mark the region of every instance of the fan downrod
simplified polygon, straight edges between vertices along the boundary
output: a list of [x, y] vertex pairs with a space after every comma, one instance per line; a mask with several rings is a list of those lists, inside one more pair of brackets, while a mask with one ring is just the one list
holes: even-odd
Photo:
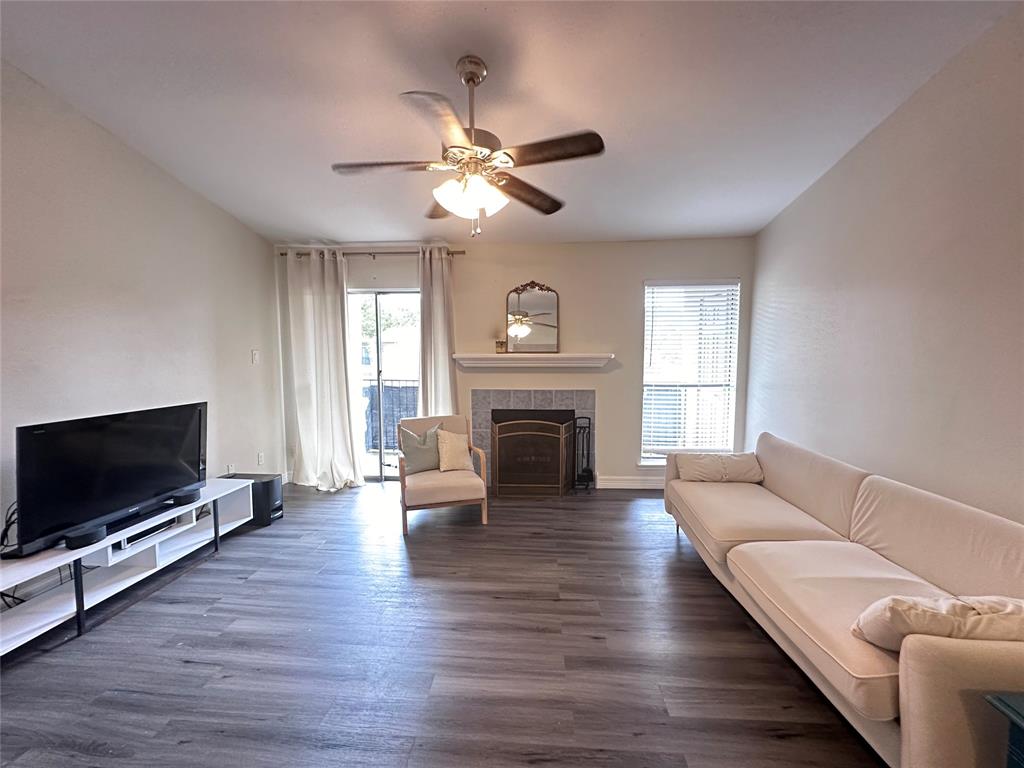
[[479, 57], [472, 55], [465, 55], [459, 59], [456, 65], [456, 70], [460, 77], [462, 83], [467, 86], [477, 86], [483, 83], [487, 75], [487, 70], [485, 62]]

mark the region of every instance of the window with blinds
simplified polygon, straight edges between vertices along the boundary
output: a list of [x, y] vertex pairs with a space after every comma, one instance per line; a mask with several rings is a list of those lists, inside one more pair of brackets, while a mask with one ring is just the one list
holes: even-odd
[[677, 449], [720, 450], [731, 451], [733, 447], [740, 290], [738, 281], [670, 285], [650, 284], [645, 286], [644, 359], [642, 421], [642, 459], [662, 458], [667, 451]]

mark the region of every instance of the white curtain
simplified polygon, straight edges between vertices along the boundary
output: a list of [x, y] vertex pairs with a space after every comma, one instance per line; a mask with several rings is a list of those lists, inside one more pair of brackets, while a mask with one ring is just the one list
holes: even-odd
[[291, 480], [298, 484], [314, 486], [321, 490], [334, 490], [363, 483], [350, 405], [350, 388], [348, 380], [347, 295], [344, 257], [338, 251], [313, 249], [311, 255], [291, 249], [286, 254], [286, 271], [291, 369], [295, 406], [296, 450]]
[[419, 264], [421, 311], [421, 364], [420, 411], [423, 416], [458, 414], [456, 386], [455, 363], [452, 357], [454, 351], [452, 272], [452, 258], [446, 246], [426, 246], [420, 248]]

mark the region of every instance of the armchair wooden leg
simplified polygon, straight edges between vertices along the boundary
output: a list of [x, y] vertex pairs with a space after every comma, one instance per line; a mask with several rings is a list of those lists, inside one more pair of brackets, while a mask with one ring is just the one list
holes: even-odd
[[488, 499], [484, 498], [481, 503], [481, 508], [482, 522], [483, 526], [488, 524], [488, 511], [487, 500]]
[[676, 523], [676, 531], [678, 536], [679, 530], [680, 532], [680, 527], [678, 523]]
[[402, 518], [403, 532], [403, 536], [408, 536], [408, 530], [407, 509], [404, 503], [402, 505]]

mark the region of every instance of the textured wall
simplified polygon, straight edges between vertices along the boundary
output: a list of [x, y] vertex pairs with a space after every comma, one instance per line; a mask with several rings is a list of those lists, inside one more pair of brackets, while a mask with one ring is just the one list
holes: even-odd
[[776, 219], [758, 237], [747, 421], [748, 446], [763, 429], [877, 472], [1024, 522], [1024, 89], [1021, 11], [1017, 11], [956, 57]]
[[[283, 445], [272, 251], [268, 243], [49, 93], [14, 67], [4, 63], [2, 75], [2, 403], [2, 495], [5, 506], [14, 498], [14, 428], [19, 425], [198, 400], [210, 401], [209, 475], [222, 474], [228, 461], [248, 470], [256, 469], [258, 451], [266, 452], [266, 471], [283, 471]], [[250, 349], [262, 350], [262, 364], [251, 366]]]

